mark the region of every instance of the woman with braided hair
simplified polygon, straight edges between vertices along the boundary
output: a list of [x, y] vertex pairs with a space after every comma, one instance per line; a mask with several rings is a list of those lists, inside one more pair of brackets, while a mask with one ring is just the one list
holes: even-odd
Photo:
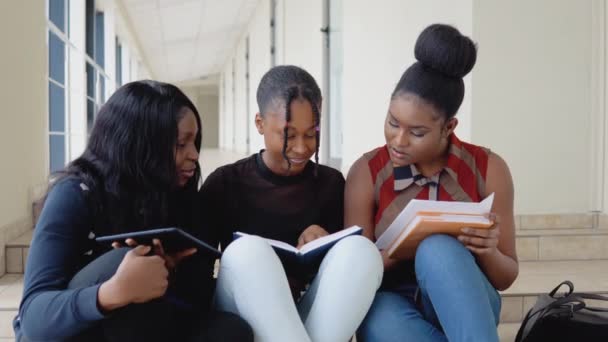
[[[251, 325], [256, 341], [346, 341], [352, 336], [363, 319], [381, 282], [382, 264], [380, 254], [372, 242], [360, 236], [347, 237], [332, 247], [317, 270], [304, 271], [299, 267], [283, 265], [267, 241], [255, 236], [248, 236], [232, 241], [232, 234], [237, 231], [282, 241], [297, 247], [343, 228], [343, 201], [344, 179], [340, 172], [318, 163], [320, 112], [322, 99], [320, 90], [312, 75], [297, 66], [277, 66], [268, 71], [262, 78], [257, 91], [258, 112], [254, 120], [259, 133], [264, 137], [265, 149], [247, 158], [219, 168], [207, 178], [200, 192], [205, 220], [216, 233], [224, 251], [220, 266], [216, 295], [217, 308], [239, 314]], [[314, 154], [315, 162], [310, 161]]]

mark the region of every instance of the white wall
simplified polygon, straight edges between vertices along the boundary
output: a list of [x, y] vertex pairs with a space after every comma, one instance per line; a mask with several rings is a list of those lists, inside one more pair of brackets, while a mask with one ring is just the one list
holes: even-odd
[[[354, 161], [364, 153], [385, 143], [383, 126], [391, 94], [402, 73], [415, 61], [413, 52], [415, 42], [420, 32], [431, 23], [440, 22], [454, 25], [466, 35], [472, 34], [472, 0], [464, 0], [455, 2], [444, 0], [420, 1], [387, 0], [371, 5], [368, 1], [360, 0], [343, 1], [343, 54], [344, 58], [342, 98], [343, 148], [342, 171], [346, 173]], [[470, 75], [465, 80], [465, 99], [458, 115], [460, 122], [457, 132], [460, 137], [465, 140], [469, 138], [471, 89]]]
[[219, 77], [218, 92], [218, 105], [219, 103], [218, 110], [218, 147], [221, 149], [225, 147], [224, 138], [225, 140], [224, 121], [220, 117], [226, 116], [225, 101], [225, 95], [226, 93], [224, 83], [224, 74], [225, 73], [221, 72]]
[[283, 12], [276, 15], [282, 15], [282, 23], [283, 37], [278, 48], [282, 50], [283, 57], [282, 64], [290, 64], [302, 67], [312, 75], [320, 86], [322, 86], [323, 78], [323, 74], [322, 53], [323, 49], [322, 42], [323, 35], [321, 31], [323, 10], [322, 5], [324, 1], [320, 0], [301, 1], [299, 0], [283, 0]]
[[220, 114], [220, 120], [221, 124], [220, 126], [223, 132], [223, 145], [220, 147], [230, 150], [235, 150], [234, 143], [235, 139], [234, 120], [235, 107], [234, 104], [233, 75], [233, 68], [232, 57], [226, 65], [223, 72], [225, 95], [225, 104], [224, 112]]
[[218, 148], [219, 144], [219, 102], [218, 89], [214, 87], [199, 85], [201, 86], [180, 86], [180, 88], [196, 107], [201, 118], [202, 124], [202, 148], [213, 149]]
[[[282, 12], [278, 13], [282, 25], [278, 27], [283, 30], [281, 34], [282, 39], [278, 47], [282, 50], [283, 59], [281, 64], [289, 64], [301, 67], [310, 73], [314, 78], [319, 86], [324, 97], [327, 93], [324, 82], [324, 61], [323, 56], [324, 52], [323, 43], [324, 34], [321, 31], [323, 24], [324, 5], [322, 0], [298, 1], [300, 0], [283, 0], [282, 8]], [[321, 145], [319, 151], [319, 157], [321, 161], [326, 161], [327, 155], [325, 145], [329, 141], [323, 137], [328, 133], [328, 124], [326, 106], [324, 106], [321, 116], [321, 124], [322, 128]]]
[[249, 26], [249, 38], [250, 42], [249, 61], [250, 68], [249, 72], [250, 76], [249, 99], [249, 112], [246, 119], [250, 122], [249, 129], [249, 136], [250, 138], [249, 149], [252, 154], [264, 148], [263, 136], [258, 133], [254, 123], [254, 118], [259, 109], [258, 108], [256, 98], [256, 91], [262, 77], [270, 68], [271, 64], [271, 51], [270, 46], [271, 42], [270, 19], [270, 10], [271, 0], [261, 0], [259, 5], [254, 14], [251, 22]]
[[248, 108], [246, 84], [246, 41], [244, 36], [238, 44], [235, 55], [233, 57], [235, 61], [235, 114], [235, 129], [234, 133], [235, 143], [234, 150], [238, 152], [244, 153], [248, 152], [247, 138], [248, 134], [248, 125], [251, 120], [248, 112]]
[[0, 1], [0, 40], [4, 45], [0, 66], [0, 74], [5, 82], [0, 82], [0, 102], [2, 106], [0, 114], [0, 155], [2, 159], [0, 165], [0, 274], [4, 274], [4, 246], [6, 242], [27, 229], [31, 228], [32, 216], [31, 206], [32, 202], [32, 190], [45, 182], [48, 156], [47, 129], [47, 57], [45, 0], [33, 0], [31, 1]]
[[591, 112], [591, 66], [592, 33], [591, 1], [548, 0], [526, 1], [496, 1], [474, 0], [474, 35], [480, 46], [478, 64], [473, 76], [474, 89], [473, 102], [473, 141], [490, 147], [507, 161], [512, 171], [516, 192], [516, 211], [521, 214], [534, 213], [586, 212], [591, 210], [591, 188], [595, 186], [591, 174], [592, 145], [602, 142], [589, 140], [593, 116], [601, 114]]
[[202, 148], [218, 148], [219, 144], [219, 139], [218, 135], [219, 127], [218, 123], [219, 121], [219, 98], [217, 94], [211, 94], [201, 93], [198, 99], [197, 108], [200, 113], [203, 124], [203, 135]]

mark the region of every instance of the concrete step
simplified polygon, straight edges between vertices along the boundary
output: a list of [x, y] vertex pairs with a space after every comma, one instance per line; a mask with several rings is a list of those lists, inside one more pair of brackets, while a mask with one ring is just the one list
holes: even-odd
[[[564, 280], [573, 281], [575, 292], [583, 292], [603, 294], [608, 294], [608, 260], [587, 260], [585, 261], [536, 261], [520, 262], [520, 272], [514, 284], [508, 289], [501, 293], [503, 300], [501, 314], [501, 323], [517, 323], [522, 321], [524, 316], [536, 301], [538, 295], [547, 293]], [[608, 308], [608, 302], [591, 302], [589, 304]]]
[[569, 214], [565, 213], [559, 214], [536, 214], [516, 215], [515, 220], [516, 228], [521, 230], [534, 229], [558, 229], [601, 228], [608, 229], [608, 215], [597, 212], [588, 212], [590, 213]]
[[518, 331], [520, 327], [520, 323], [501, 323], [498, 327], [498, 332], [500, 340], [500, 342], [514, 342]]
[[579, 260], [608, 260], [608, 229], [598, 228], [553, 228], [551, 229], [520, 229], [516, 231], [516, 241], [518, 257], [520, 261], [556, 261]]
[[0, 278], [0, 342], [3, 341], [14, 340], [14, 334], [12, 326], [12, 319], [16, 316], [23, 290], [23, 276], [18, 274], [6, 274]]
[[[588, 214], [562, 214], [558, 215], [516, 215], [516, 242], [519, 261], [558, 261], [581, 260], [608, 260], [608, 219], [608, 215]], [[23, 274], [33, 231], [33, 229], [6, 244], [5, 259], [6, 273], [17, 274]], [[2, 256], [0, 252], [0, 262], [2, 262]]]
[[[588, 228], [553, 228], [551, 229], [520, 229], [516, 231], [516, 240], [518, 256], [520, 261], [557, 261], [580, 260], [608, 260], [608, 229]], [[30, 230], [18, 238], [7, 243], [6, 248], [6, 273], [23, 274], [33, 232]]]
[[[516, 240], [518, 256], [520, 261], [557, 261], [580, 260], [608, 260], [608, 229], [592, 228], [553, 228], [551, 229], [520, 229], [516, 231]], [[6, 245], [6, 273], [22, 274], [24, 271], [33, 231], [29, 231]]]
[[33, 230], [31, 230], [6, 244], [6, 260], [5, 258], [6, 266], [6, 273], [11, 274], [23, 274], [24, 272], [26, 262], [33, 233]]

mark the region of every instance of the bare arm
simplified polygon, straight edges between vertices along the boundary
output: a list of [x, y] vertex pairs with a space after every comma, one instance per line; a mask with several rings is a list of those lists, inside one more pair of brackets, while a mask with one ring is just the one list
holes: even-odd
[[[486, 181], [486, 192], [483, 197], [495, 192], [492, 211], [497, 217], [497, 223], [493, 233], [487, 230], [471, 230], [475, 233], [460, 237], [467, 247], [476, 254], [479, 265], [494, 287], [500, 290], [504, 290], [511, 286], [518, 274], [518, 264], [515, 244], [514, 203], [514, 191], [512, 179], [508, 166], [500, 156], [492, 153], [489, 157]], [[486, 244], [492, 239], [498, 242]], [[488, 233], [492, 236], [483, 236]]]
[[[374, 218], [375, 212], [374, 191], [371, 174], [366, 160], [361, 157], [352, 165], [347, 176], [344, 194], [344, 223], [346, 227], [357, 225], [363, 228], [363, 235], [373, 241], [375, 240], [374, 234], [375, 228]], [[391, 267], [397, 262], [389, 258], [383, 250], [382, 252], [383, 259], [385, 270]]]

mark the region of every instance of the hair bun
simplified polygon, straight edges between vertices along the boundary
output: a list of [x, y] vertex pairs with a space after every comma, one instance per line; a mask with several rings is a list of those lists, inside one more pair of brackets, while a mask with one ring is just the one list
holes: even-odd
[[415, 58], [424, 65], [434, 70], [454, 78], [462, 78], [471, 71], [476, 62], [477, 50], [475, 43], [468, 37], [461, 34], [457, 29], [452, 26], [443, 24], [433, 24], [424, 29], [419, 36], [416, 42], [415, 49]]

